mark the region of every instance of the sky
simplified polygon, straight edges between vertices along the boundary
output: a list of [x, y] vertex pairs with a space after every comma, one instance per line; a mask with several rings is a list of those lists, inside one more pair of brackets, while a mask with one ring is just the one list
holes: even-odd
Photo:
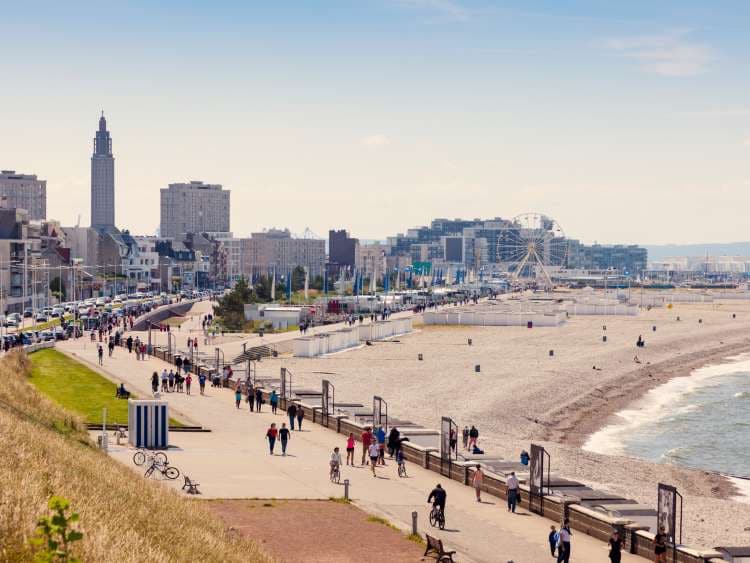
[[159, 190], [172, 183], [199, 179], [231, 189], [231, 229], [239, 237], [271, 226], [326, 236], [329, 228], [345, 228], [362, 239], [381, 239], [437, 218], [511, 217], [534, 211], [554, 217], [568, 236], [585, 242], [653, 244], [749, 240], [745, 229], [750, 200], [750, 4], [743, 1], [599, 1], [343, 0], [167, 2], [124, 1], [14, 2], [3, 0], [3, 37], [0, 52], [0, 168], [35, 174], [48, 181], [48, 216], [68, 225], [90, 223], [90, 157], [99, 115], [103, 109], [114, 141], [117, 225], [138, 234], [155, 234], [159, 221]]

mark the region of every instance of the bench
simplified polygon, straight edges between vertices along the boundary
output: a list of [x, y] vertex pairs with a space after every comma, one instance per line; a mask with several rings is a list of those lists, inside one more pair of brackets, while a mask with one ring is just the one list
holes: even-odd
[[453, 551], [447, 551], [445, 550], [441, 540], [426, 534], [426, 540], [427, 546], [424, 554], [425, 556], [434, 551], [437, 562], [446, 561], [454, 562], [453, 555], [457, 552]]
[[187, 494], [201, 494], [198, 489], [199, 483], [193, 481], [186, 475], [184, 475], [184, 482], [182, 490], [186, 490]]

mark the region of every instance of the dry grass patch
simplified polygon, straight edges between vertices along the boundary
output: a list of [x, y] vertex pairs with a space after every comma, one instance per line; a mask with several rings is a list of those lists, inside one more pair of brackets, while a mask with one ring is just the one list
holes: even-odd
[[80, 513], [79, 529], [84, 533], [82, 541], [76, 542], [74, 555], [84, 561], [271, 561], [251, 540], [226, 532], [221, 522], [196, 501], [189, 500], [155, 482], [146, 481], [134, 475], [130, 470], [91, 446], [80, 419], [43, 396], [25, 380], [30, 371], [30, 363], [23, 353], [15, 352], [0, 360], [0, 429], [0, 450], [5, 453], [0, 459], [0, 502], [0, 561], [19, 562], [34, 559], [29, 544], [39, 517], [48, 513], [47, 502], [53, 494], [70, 500], [71, 510]]

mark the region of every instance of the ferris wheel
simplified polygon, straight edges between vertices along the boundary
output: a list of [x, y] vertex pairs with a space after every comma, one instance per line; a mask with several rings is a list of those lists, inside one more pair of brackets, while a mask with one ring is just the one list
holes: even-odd
[[537, 213], [525, 213], [515, 217], [503, 231], [498, 246], [499, 261], [506, 264], [513, 280], [517, 281], [534, 279], [543, 281], [552, 286], [550, 269], [565, 267], [568, 251], [568, 243], [564, 233], [557, 221], [545, 215]]

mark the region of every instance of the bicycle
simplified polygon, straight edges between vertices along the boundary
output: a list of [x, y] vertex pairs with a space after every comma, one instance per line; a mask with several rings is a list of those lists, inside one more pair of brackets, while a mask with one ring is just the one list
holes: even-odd
[[432, 509], [429, 516], [429, 521], [432, 527], [439, 527], [439, 529], [443, 530], [445, 526], [445, 520], [443, 512], [439, 505], [433, 505]]
[[330, 474], [330, 478], [331, 482], [338, 484], [340, 481], [340, 469], [338, 465], [336, 465], [331, 469]]
[[173, 480], [179, 477], [180, 471], [176, 467], [170, 466], [165, 463], [163, 464], [159, 462], [154, 460], [144, 474], [144, 477], [149, 478], [153, 474], [155, 470], [158, 470], [162, 475], [168, 479]]
[[405, 463], [401, 463], [399, 464], [398, 465], [398, 476], [402, 478], [406, 478], [407, 476]]
[[140, 449], [133, 455], [133, 461], [135, 465], [140, 466], [144, 465], [147, 461], [152, 463], [158, 462], [166, 466], [168, 463], [168, 459], [165, 453], [161, 452], [152, 452], [148, 450]]

